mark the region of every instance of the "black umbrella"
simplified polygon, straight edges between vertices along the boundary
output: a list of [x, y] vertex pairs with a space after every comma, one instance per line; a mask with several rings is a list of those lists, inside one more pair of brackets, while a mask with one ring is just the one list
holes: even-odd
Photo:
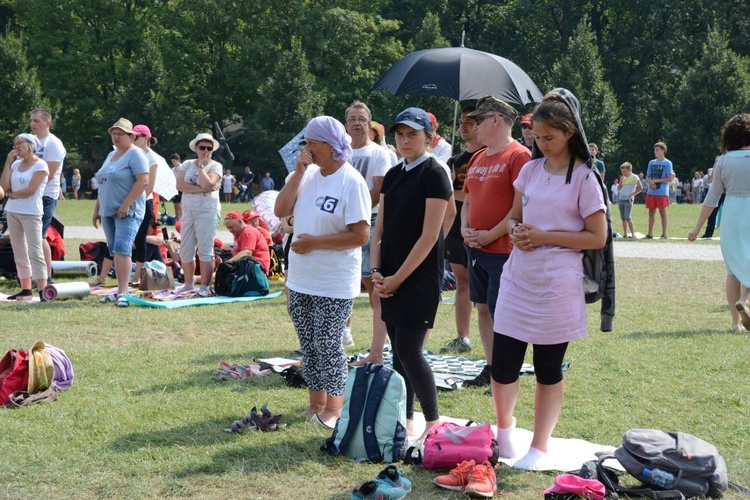
[[385, 91], [394, 95], [418, 95], [441, 96], [460, 101], [479, 98], [486, 95], [492, 95], [507, 102], [522, 105], [541, 101], [543, 96], [529, 76], [518, 66], [509, 60], [496, 55], [463, 47], [457, 47], [422, 50], [409, 54], [394, 64], [378, 81], [371, 90]]

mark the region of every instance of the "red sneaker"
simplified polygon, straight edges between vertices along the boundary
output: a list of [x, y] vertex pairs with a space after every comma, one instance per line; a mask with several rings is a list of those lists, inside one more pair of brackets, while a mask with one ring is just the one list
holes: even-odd
[[477, 496], [490, 498], [494, 496], [497, 489], [496, 482], [496, 477], [495, 470], [490, 463], [485, 461], [483, 464], [476, 465], [473, 469], [464, 491], [468, 496]]
[[476, 465], [475, 460], [471, 460], [460, 463], [446, 475], [439, 476], [433, 479], [434, 484], [442, 488], [455, 491], [463, 491], [469, 481], [469, 479]]

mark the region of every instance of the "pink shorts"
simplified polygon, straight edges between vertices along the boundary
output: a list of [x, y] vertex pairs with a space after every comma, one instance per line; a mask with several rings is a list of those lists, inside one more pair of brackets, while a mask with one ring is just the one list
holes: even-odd
[[663, 208], [667, 208], [670, 204], [669, 196], [652, 195], [647, 194], [645, 204], [647, 209], [651, 210]]

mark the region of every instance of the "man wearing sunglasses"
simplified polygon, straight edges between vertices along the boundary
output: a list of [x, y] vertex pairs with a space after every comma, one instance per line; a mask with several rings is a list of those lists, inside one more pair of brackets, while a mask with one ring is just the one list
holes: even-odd
[[532, 121], [533, 113], [530, 113], [523, 116], [521, 120], [520, 125], [522, 137], [518, 139], [519, 143], [525, 146], [533, 153], [534, 139], [534, 135], [532, 127]]
[[474, 118], [477, 143], [488, 146], [475, 154], [469, 162], [463, 188], [464, 200], [461, 215], [461, 233], [467, 248], [470, 300], [476, 304], [478, 315], [480, 335], [485, 354], [486, 366], [476, 378], [465, 382], [465, 386], [489, 386], [491, 379], [491, 363], [494, 332], [493, 320], [502, 269], [513, 247], [506, 229], [514, 197], [513, 183], [522, 167], [530, 158], [529, 150], [512, 138], [512, 126], [518, 114], [514, 108], [493, 96], [484, 96], [476, 103], [476, 110], [467, 115]]

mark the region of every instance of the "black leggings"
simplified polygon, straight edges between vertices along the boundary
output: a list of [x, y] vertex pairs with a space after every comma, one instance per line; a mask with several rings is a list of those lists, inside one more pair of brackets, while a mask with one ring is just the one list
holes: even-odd
[[439, 416], [437, 397], [437, 390], [432, 370], [423, 355], [423, 344], [428, 330], [396, 326], [386, 322], [387, 332], [392, 344], [393, 354], [393, 367], [405, 380], [407, 391], [407, 419], [413, 419], [414, 411], [414, 401], [415, 393], [419, 401], [426, 421], [438, 420]]
[[135, 246], [134, 257], [135, 262], [145, 263], [147, 251], [146, 240], [154, 213], [153, 208], [153, 199], [146, 200], [145, 212], [143, 219], [135, 238], [134, 243]]
[[[501, 334], [495, 333], [493, 344], [492, 369], [492, 379], [501, 384], [510, 384], [515, 382], [519, 377], [528, 343]], [[533, 361], [536, 379], [539, 384], [546, 385], [553, 385], [563, 381], [562, 363], [568, 346], [568, 342], [557, 344], [547, 345], [533, 344]]]

